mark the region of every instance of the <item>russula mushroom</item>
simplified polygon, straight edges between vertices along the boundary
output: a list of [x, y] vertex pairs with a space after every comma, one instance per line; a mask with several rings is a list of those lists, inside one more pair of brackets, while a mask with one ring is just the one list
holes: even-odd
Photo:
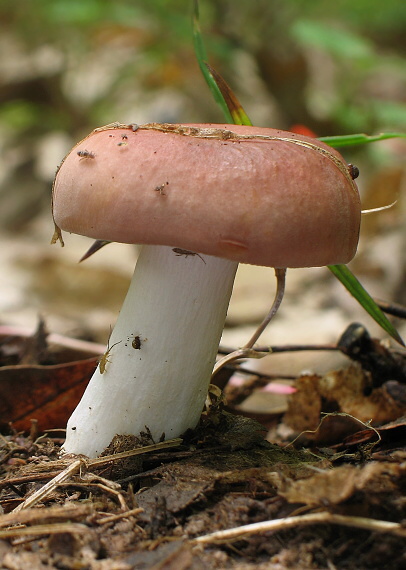
[[281, 268], [317, 266], [349, 262], [355, 254], [360, 224], [360, 203], [357, 188], [341, 155], [326, 145], [312, 138], [266, 128], [224, 125], [175, 125], [151, 123], [143, 126], [113, 124], [96, 130], [76, 146], [63, 161], [56, 175], [53, 191], [53, 212], [56, 228], [55, 240], [61, 237], [60, 229], [101, 240], [143, 244], [130, 287], [107, 348], [80, 402], [68, 422], [64, 451], [93, 457], [102, 453], [117, 433], [139, 435], [147, 426], [154, 439], [176, 437], [197, 424], [202, 410], [224, 323], [238, 262]]

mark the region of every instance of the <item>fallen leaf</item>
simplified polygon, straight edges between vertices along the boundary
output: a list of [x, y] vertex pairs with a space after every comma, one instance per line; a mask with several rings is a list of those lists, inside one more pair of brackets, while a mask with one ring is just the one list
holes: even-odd
[[384, 387], [373, 388], [369, 374], [356, 365], [352, 365], [348, 368], [330, 372], [322, 377], [315, 375], [306, 375], [298, 378], [296, 385], [297, 391], [289, 397], [289, 405], [288, 410], [284, 417], [284, 422], [297, 432], [308, 430], [316, 430], [319, 423], [321, 413], [340, 412], [348, 414], [364, 422], [370, 422], [377, 425], [397, 419], [406, 413], [406, 406], [399, 401], [395, 401]]
[[89, 359], [50, 366], [30, 365], [7, 366], [0, 368], [0, 428], [5, 429], [11, 422], [14, 429], [24, 431], [30, 429], [30, 420], [35, 418], [38, 422], [38, 427], [41, 432], [54, 428], [60, 428], [64, 426], [82, 396], [87, 384], [97, 365], [98, 357], [94, 357]]
[[[397, 464], [389, 463], [372, 462], [362, 467], [358, 467], [350, 465], [344, 465], [318, 473], [308, 478], [295, 481], [289, 480], [282, 481], [278, 493], [291, 503], [302, 503], [312, 507], [317, 506], [336, 505], [348, 501], [352, 496], [357, 501], [373, 502], [373, 495], [390, 494], [397, 489], [397, 482], [406, 470]], [[364, 497], [356, 497], [357, 493], [362, 493]]]

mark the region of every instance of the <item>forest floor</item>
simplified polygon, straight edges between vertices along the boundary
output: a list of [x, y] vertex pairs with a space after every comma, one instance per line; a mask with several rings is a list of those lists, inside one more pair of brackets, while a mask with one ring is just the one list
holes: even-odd
[[[406, 503], [405, 498], [406, 448], [405, 396], [402, 384], [391, 380], [379, 387], [373, 386], [374, 371], [365, 371], [359, 362], [325, 376], [303, 375], [296, 380], [296, 391], [289, 396], [287, 411], [250, 418], [240, 414], [239, 405], [260, 381], [260, 374], [244, 384], [229, 382], [225, 389], [226, 402], [212, 388], [212, 402], [203, 414], [199, 426], [178, 439], [155, 443], [146, 432], [141, 439], [116, 438], [103, 456], [97, 460], [59, 455], [64, 431], [37, 432], [53, 413], [48, 401], [54, 400], [57, 414], [65, 414], [61, 400], [70, 392], [59, 389], [56, 397], [44, 394], [43, 417], [38, 406], [40, 420], [28, 422], [29, 412], [22, 410], [18, 421], [0, 437], [0, 569], [25, 569], [154, 570], [218, 569], [297, 569], [334, 568], [395, 570], [406, 567]], [[46, 365], [19, 364], [3, 366], [0, 387], [16, 380], [15, 373], [28, 379], [8, 402], [9, 410], [20, 402], [34, 397], [29, 388], [36, 382], [52, 384], [66, 365], [48, 365], [53, 373], [44, 372]], [[361, 415], [381, 414], [378, 427], [349, 413], [352, 401]], [[88, 374], [88, 364], [97, 362], [94, 356], [70, 363]], [[9, 337], [2, 342], [10, 354], [19, 343]], [[395, 353], [380, 353], [380, 364], [386, 366]], [[400, 374], [404, 365], [403, 357], [396, 360]], [[25, 421], [31, 424], [30, 430], [21, 431]], [[7, 417], [3, 398], [1, 418]], [[369, 358], [373, 352], [380, 344], [369, 348]], [[236, 370], [227, 371], [228, 380]]]

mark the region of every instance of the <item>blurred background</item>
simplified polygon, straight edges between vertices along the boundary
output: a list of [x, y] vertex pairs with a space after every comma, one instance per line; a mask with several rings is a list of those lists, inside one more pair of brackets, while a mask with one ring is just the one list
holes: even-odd
[[[84, 237], [66, 236], [66, 248], [48, 245], [53, 231], [50, 209], [51, 185], [57, 166], [73, 144], [96, 127], [116, 121], [124, 123], [165, 122], [220, 122], [224, 120], [201, 76], [193, 50], [190, 0], [37, 0], [33, 2], [0, 0], [0, 324], [17, 325], [34, 329], [41, 314], [50, 331], [105, 342], [125, 294], [136, 257], [135, 247], [112, 243], [82, 265], [76, 263], [92, 242]], [[201, 0], [200, 21], [210, 63], [227, 79], [255, 125], [287, 129], [303, 124], [319, 136], [358, 133], [406, 131], [406, 3], [396, 0], [336, 0], [332, 3], [321, 0]], [[364, 208], [374, 208], [399, 200], [392, 209], [364, 217], [359, 253], [350, 267], [373, 296], [406, 304], [405, 221], [405, 140], [395, 139], [346, 150], [346, 159], [360, 168], [359, 184]], [[349, 323], [357, 319], [381, 339], [385, 336], [325, 268], [288, 271], [287, 294], [280, 313], [261, 343], [334, 342]], [[246, 266], [239, 271], [223, 342], [233, 348], [244, 343], [271, 303], [274, 287], [273, 270]], [[300, 354], [297, 364], [291, 355], [285, 361], [266, 359], [257, 366], [303, 369], [332, 367], [319, 356]], [[394, 321], [405, 335], [403, 323]]]

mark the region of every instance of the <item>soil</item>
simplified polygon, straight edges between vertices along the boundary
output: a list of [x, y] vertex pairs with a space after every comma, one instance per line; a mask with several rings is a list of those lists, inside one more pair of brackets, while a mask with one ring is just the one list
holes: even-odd
[[[152, 445], [146, 433], [143, 442], [125, 438], [114, 443], [114, 453], [96, 462], [58, 456], [60, 441], [53, 437], [32, 438], [17, 434], [2, 437], [2, 470], [0, 500], [4, 513], [0, 518], [0, 567], [10, 569], [30, 568], [89, 569], [96, 570], [233, 568], [237, 569], [330, 568], [404, 568], [406, 561], [405, 497], [406, 451], [400, 446], [404, 428], [397, 432], [390, 446], [362, 444], [345, 451], [334, 452], [331, 448], [312, 450], [272, 444], [263, 439], [264, 428], [255, 421], [217, 409], [204, 418], [196, 431], [187, 434], [171, 448]], [[50, 481], [73, 466], [77, 467], [31, 506], [17, 510], [23, 502]], [[249, 528], [227, 538], [210, 534], [262, 522], [265, 527], [254, 532]], [[279, 521], [279, 528], [267, 530], [266, 521]], [[132, 455], [139, 445], [145, 446], [140, 455]]]
[[[97, 357], [88, 352], [75, 353], [68, 364], [29, 365], [26, 349], [23, 364], [9, 363], [0, 369], [0, 390], [15, 396], [13, 402], [0, 395], [0, 412], [3, 420], [10, 414], [20, 418], [2, 430], [0, 441], [0, 570], [50, 569], [119, 570], [146, 569], [160, 570], [213, 569], [400, 569], [406, 567], [406, 503], [404, 494], [406, 483], [406, 404], [404, 396], [404, 357], [398, 354], [397, 380], [380, 379], [368, 368], [373, 354], [371, 347], [369, 357], [365, 351], [362, 365], [358, 362], [325, 376], [305, 375], [295, 380], [285, 411], [258, 414], [256, 419], [243, 416], [238, 405], [257, 388], [270, 380], [253, 376], [241, 386], [229, 380], [235, 370], [223, 370], [218, 382], [225, 388], [225, 401], [219, 388], [211, 389], [211, 403], [202, 415], [199, 426], [176, 440], [153, 442], [147, 432], [140, 438], [117, 436], [102, 457], [94, 460], [60, 454], [64, 430], [39, 432], [36, 420], [28, 430], [29, 404], [44, 394], [42, 425], [60, 413], [60, 426], [65, 426], [65, 400], [71, 390], [61, 388], [66, 376], [79, 382], [79, 372], [89, 376], [89, 362], [97, 366]], [[3, 341], [4, 354], [21, 353], [21, 346]], [[380, 367], [390, 354], [379, 347]], [[11, 386], [25, 377], [24, 392]], [[35, 383], [38, 388], [29, 393], [29, 386]], [[37, 414], [42, 408], [37, 399]], [[368, 421], [375, 415], [379, 421]]]

